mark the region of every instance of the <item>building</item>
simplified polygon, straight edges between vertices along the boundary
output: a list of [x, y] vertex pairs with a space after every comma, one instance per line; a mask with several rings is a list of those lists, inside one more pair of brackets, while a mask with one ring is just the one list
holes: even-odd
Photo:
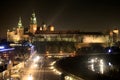
[[37, 29], [37, 22], [36, 18], [35, 13], [33, 13], [31, 19], [29, 31], [30, 33], [35, 34], [35, 33]]
[[52, 26], [52, 25], [47, 27], [45, 23], [43, 24], [39, 27], [37, 25], [37, 20], [34, 12], [33, 11], [32, 17], [30, 19], [30, 25], [27, 31], [26, 32], [24, 27], [23, 27], [21, 18], [19, 18], [18, 24], [16, 28], [13, 28], [13, 30], [9, 30], [8, 28], [7, 35], [7, 40], [9, 41], [18, 42], [24, 40], [31, 40], [31, 36], [36, 35], [36, 32], [39, 31], [54, 31], [54, 26]]
[[8, 47], [5, 46], [7, 45], [1, 46], [0, 44], [0, 59], [3, 59], [5, 61], [10, 60], [14, 60], [14, 54], [15, 56], [14, 52], [14, 48]]
[[19, 18], [18, 24], [16, 28], [13, 28], [13, 30], [8, 30], [7, 33], [7, 41], [20, 42], [18, 41], [24, 40], [28, 40], [29, 39], [29, 35], [25, 34], [24, 32], [24, 28], [22, 24], [21, 18]]
[[79, 48], [84, 45], [86, 45], [90, 43], [97, 43], [104, 44], [106, 46], [110, 46], [117, 41], [119, 41], [119, 30], [115, 30], [108, 32], [84, 32], [77, 30], [73, 31], [75, 30], [65, 30], [61, 31], [59, 30], [55, 30], [55, 27], [52, 25], [47, 26], [45, 23], [42, 23], [39, 27], [37, 24], [37, 19], [35, 14], [34, 11], [30, 19], [30, 24], [28, 28], [27, 32], [25, 32], [25, 28], [23, 27], [21, 18], [20, 17], [18, 23], [17, 28], [13, 28], [13, 30], [12, 31], [8, 30], [7, 33], [7, 40], [10, 41], [17, 42], [25, 40], [29, 41], [33, 43], [38, 42], [44, 43], [49, 42], [71, 42], [75, 44], [77, 48]]

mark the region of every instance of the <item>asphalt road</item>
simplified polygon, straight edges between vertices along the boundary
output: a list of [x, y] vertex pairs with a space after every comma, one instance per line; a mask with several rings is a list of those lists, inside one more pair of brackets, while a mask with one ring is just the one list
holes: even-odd
[[49, 64], [52, 63], [54, 60], [50, 58], [49, 59], [47, 58], [42, 57], [42, 59], [38, 60], [38, 62], [31, 61], [31, 60], [27, 62], [27, 66], [24, 68], [24, 72], [21, 76], [22, 79], [20, 80], [61, 80], [61, 75], [56, 73], [53, 69], [50, 69], [51, 65]]

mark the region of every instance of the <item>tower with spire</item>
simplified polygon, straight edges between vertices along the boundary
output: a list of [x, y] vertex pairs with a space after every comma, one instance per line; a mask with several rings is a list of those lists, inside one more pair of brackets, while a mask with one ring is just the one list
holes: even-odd
[[18, 26], [18, 28], [24, 27], [22, 25], [21, 17], [19, 17]]
[[30, 31], [29, 29], [30, 33], [35, 34], [35, 33], [37, 29], [37, 22], [35, 14], [35, 12], [33, 12], [32, 15], [30, 23]]
[[18, 22], [17, 29], [17, 35], [21, 37], [23, 34], [24, 36], [24, 29], [22, 23], [21, 17], [20, 17]]

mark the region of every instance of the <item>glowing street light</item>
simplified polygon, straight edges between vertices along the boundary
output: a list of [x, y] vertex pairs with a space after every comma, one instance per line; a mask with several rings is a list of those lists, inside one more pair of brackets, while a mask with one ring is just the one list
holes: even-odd
[[112, 31], [117, 34], [120, 32], [118, 31], [120, 30], [116, 29]]
[[4, 49], [5, 47], [4, 46], [0, 46], [0, 49]]
[[28, 80], [33, 80], [33, 78], [31, 74], [28, 76]]

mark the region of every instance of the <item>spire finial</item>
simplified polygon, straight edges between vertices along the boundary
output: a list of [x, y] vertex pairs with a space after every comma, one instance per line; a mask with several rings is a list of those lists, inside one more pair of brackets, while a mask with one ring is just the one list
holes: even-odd
[[22, 26], [22, 24], [21, 17], [19, 17], [18, 26], [20, 29]]
[[36, 15], [35, 17], [35, 12], [32, 13], [31, 22], [33, 24], [37, 24]]

